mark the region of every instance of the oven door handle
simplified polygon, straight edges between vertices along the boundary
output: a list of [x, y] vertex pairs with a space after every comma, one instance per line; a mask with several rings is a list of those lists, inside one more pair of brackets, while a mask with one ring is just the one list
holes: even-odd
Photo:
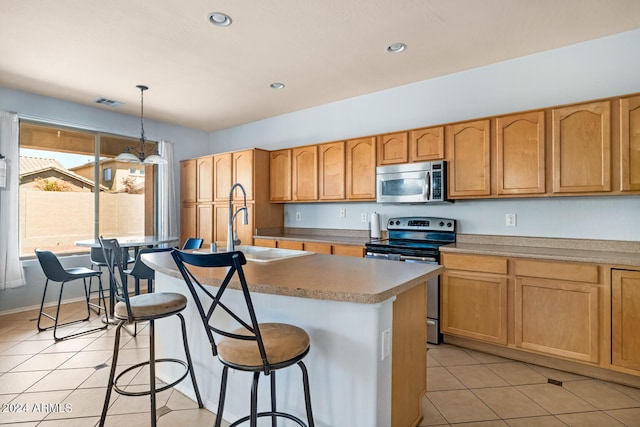
[[437, 263], [437, 259], [434, 257], [425, 257], [411, 256], [401, 255], [400, 257], [400, 261], [409, 262], [414, 262], [433, 263]]

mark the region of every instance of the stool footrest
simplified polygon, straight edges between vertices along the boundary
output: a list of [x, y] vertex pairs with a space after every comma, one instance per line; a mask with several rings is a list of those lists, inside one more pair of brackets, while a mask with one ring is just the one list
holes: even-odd
[[[303, 421], [296, 417], [290, 414], [285, 413], [276, 411], [277, 412], [259, 412], [257, 415], [258, 418], [263, 417], [270, 417], [274, 416], [288, 419], [295, 422], [302, 427], [308, 427]], [[241, 424], [250, 420], [250, 416], [246, 416], [242, 418], [229, 425], [229, 427], [235, 427]]]
[[[131, 371], [140, 367], [149, 365], [151, 361], [145, 361], [129, 367], [125, 369], [117, 375], [114, 381], [113, 388], [118, 394], [129, 396], [145, 396], [151, 394], [151, 390], [146, 390], [134, 392], [125, 390], [118, 385], [118, 381], [122, 376]], [[189, 373], [188, 364], [183, 360], [172, 358], [162, 358], [154, 360], [156, 364], [162, 362], [177, 363], [181, 365], [185, 368], [185, 372], [178, 379], [171, 383], [158, 388], [154, 391], [158, 393], [173, 387], [184, 379]]]

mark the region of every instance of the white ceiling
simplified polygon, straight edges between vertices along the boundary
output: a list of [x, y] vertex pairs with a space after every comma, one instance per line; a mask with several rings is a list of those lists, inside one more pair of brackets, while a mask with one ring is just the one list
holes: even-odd
[[[121, 0], [0, 0], [0, 86], [90, 105], [100, 96], [125, 103], [115, 111], [138, 116], [140, 108], [138, 83], [151, 87], [145, 94], [145, 117], [207, 131], [213, 131], [513, 58], [630, 30], [640, 28], [640, 0], [215, 0], [163, 0], [143, 1]], [[229, 13], [234, 23], [224, 29], [210, 24], [206, 16], [213, 11]], [[394, 42], [404, 42], [409, 47], [401, 54], [388, 54], [385, 47]], [[269, 84], [278, 81], [287, 85], [283, 90], [270, 89]]]

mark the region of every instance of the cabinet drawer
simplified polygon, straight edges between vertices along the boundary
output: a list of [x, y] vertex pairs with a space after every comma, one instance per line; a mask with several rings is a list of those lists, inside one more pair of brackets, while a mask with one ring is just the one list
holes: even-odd
[[490, 273], [499, 274], [507, 274], [507, 259], [505, 258], [489, 256], [477, 255], [456, 254], [442, 253], [442, 264], [448, 269]]
[[553, 279], [589, 283], [599, 283], [599, 267], [596, 265], [562, 262], [537, 261], [533, 260], [516, 260], [514, 263], [515, 276], [522, 276]]
[[322, 254], [331, 254], [332, 252], [332, 245], [328, 243], [308, 242], [304, 242], [303, 246], [305, 251], [309, 251]]
[[276, 240], [255, 238], [254, 241], [254, 245], [257, 246], [268, 247], [275, 248], [276, 246]]
[[277, 243], [277, 247], [283, 249], [303, 250], [303, 242], [299, 241], [288, 241], [278, 240]]

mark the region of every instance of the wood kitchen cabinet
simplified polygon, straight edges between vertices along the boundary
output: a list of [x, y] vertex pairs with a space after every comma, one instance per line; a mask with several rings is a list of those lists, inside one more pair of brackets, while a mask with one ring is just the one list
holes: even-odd
[[497, 195], [542, 194], [546, 192], [545, 179], [545, 116], [544, 111], [518, 114], [496, 118], [496, 159]]
[[469, 196], [487, 196], [491, 194], [490, 172], [491, 174], [490, 161], [491, 150], [490, 131], [490, 119], [447, 125], [446, 129], [449, 163], [449, 197], [453, 198]]
[[552, 109], [552, 142], [553, 174], [553, 193], [607, 192], [611, 190], [611, 143], [610, 120], [611, 114], [610, 101], [601, 101]]
[[346, 196], [348, 200], [376, 200], [376, 141], [375, 136], [346, 140]]
[[581, 361], [595, 363], [599, 363], [600, 323], [600, 277], [598, 265], [532, 260], [515, 260], [514, 264], [515, 282], [515, 343], [516, 347]]
[[291, 149], [283, 149], [283, 150], [270, 151], [270, 200], [275, 202], [290, 201], [292, 198], [291, 183], [292, 185], [292, 159]]
[[408, 132], [398, 132], [378, 136], [377, 145], [378, 161], [377, 165], [386, 165], [403, 163], [407, 163], [409, 159], [408, 154]]
[[197, 191], [197, 197], [196, 201], [199, 203], [206, 202], [213, 202], [213, 157], [210, 156], [196, 159]]
[[376, 141], [375, 136], [346, 140], [346, 197], [350, 200], [376, 200]]
[[640, 319], [640, 270], [629, 270], [613, 269], [611, 273], [611, 365], [640, 371]]
[[317, 158], [318, 148], [316, 144], [311, 146], [299, 147], [292, 149], [292, 201], [316, 201], [318, 198], [318, 165]]
[[620, 191], [631, 191], [640, 190], [640, 96], [625, 98], [620, 99]]
[[441, 314], [442, 320], [441, 329], [443, 333], [464, 337], [495, 344], [507, 345], [507, 260], [503, 257], [442, 253], [442, 263], [446, 269], [441, 278]]
[[185, 203], [195, 203], [197, 200], [197, 176], [196, 159], [192, 159], [188, 160], [184, 160], [180, 162], [180, 187], [182, 202]]
[[319, 171], [318, 182], [318, 200], [343, 200], [345, 197], [345, 145], [344, 141], [335, 142], [320, 144], [318, 146], [318, 167]]
[[223, 201], [228, 201], [229, 197], [229, 193], [232, 183], [233, 176], [232, 173], [232, 153], [229, 152], [213, 155], [214, 169], [214, 199], [216, 202]]
[[431, 127], [411, 130], [409, 133], [409, 162], [423, 162], [428, 161], [441, 160], [445, 158], [445, 149], [444, 126]]
[[[251, 149], [234, 152], [222, 153], [181, 162], [181, 226], [180, 237], [182, 242], [189, 237], [202, 237], [205, 245], [215, 241], [218, 245], [226, 245], [229, 201], [229, 191], [233, 182], [241, 182], [247, 193], [247, 204], [249, 208], [249, 226], [241, 225], [242, 215], [236, 217], [237, 230], [243, 244], [252, 245], [257, 228], [283, 227], [284, 218], [283, 205], [271, 203], [269, 197], [269, 152], [261, 149]], [[190, 202], [194, 188], [202, 187], [201, 178], [207, 180], [207, 184], [212, 190], [213, 203]], [[233, 212], [243, 204], [242, 191], [234, 191]], [[209, 159], [211, 167], [196, 168], [197, 163], [206, 164], [202, 159]], [[189, 179], [195, 180], [195, 186], [191, 183], [185, 185], [186, 180], [183, 175]], [[208, 171], [200, 174], [191, 172], [192, 167], [198, 171]]]

